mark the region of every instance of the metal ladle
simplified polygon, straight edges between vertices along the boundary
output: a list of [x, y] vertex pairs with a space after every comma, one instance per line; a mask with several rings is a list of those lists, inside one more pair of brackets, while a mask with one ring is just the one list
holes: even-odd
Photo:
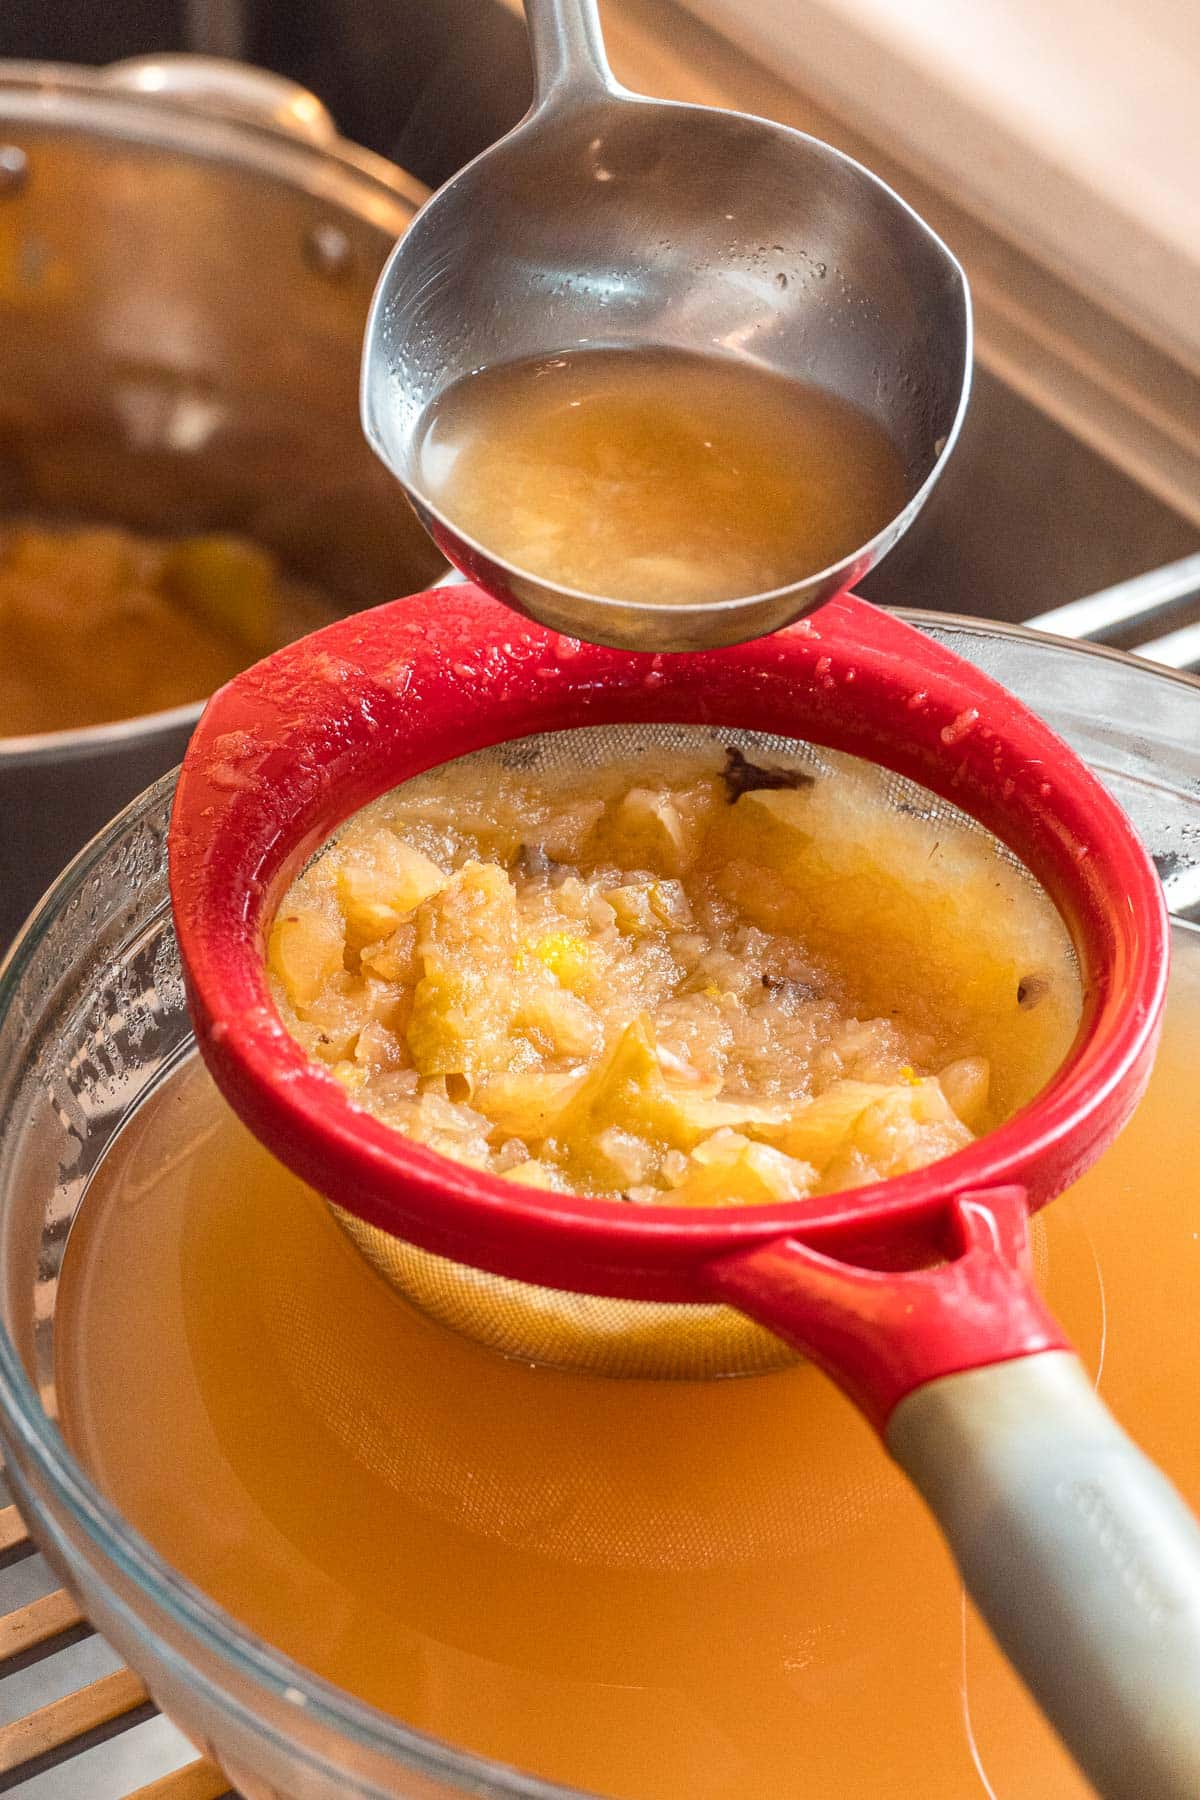
[[[943, 243], [887, 185], [837, 150], [797, 131], [744, 114], [649, 99], [620, 88], [607, 64], [594, 0], [526, 0], [537, 97], [521, 123], [439, 189], [399, 241], [382, 275], [367, 324], [361, 409], [366, 435], [447, 557], [496, 597], [554, 629], [604, 644], [655, 651], [707, 648], [759, 636], [808, 613], [862, 577], [895, 543], [922, 507], [955, 441], [967, 403], [971, 364], [971, 306], [964, 271]], [[487, 365], [574, 349], [650, 345], [739, 358], [841, 395], [881, 424], [901, 452], [907, 479], [906, 504], [868, 543], [825, 570], [800, 569], [786, 586], [732, 600], [654, 607], [577, 591], [522, 570], [468, 534], [429, 496], [417, 453], [425, 409], [454, 381]]]

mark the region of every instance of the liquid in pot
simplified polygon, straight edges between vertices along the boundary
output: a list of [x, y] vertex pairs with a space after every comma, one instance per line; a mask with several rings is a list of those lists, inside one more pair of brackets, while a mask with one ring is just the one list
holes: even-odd
[[0, 523], [0, 738], [86, 728], [199, 702], [255, 659], [330, 621], [334, 609], [314, 591], [285, 577], [267, 552], [243, 537], [222, 533], [166, 541], [103, 526], [47, 526], [34, 522]]

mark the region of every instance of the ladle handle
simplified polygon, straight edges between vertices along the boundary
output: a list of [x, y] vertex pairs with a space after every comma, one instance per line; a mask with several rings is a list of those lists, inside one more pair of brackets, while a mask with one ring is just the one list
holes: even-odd
[[571, 97], [581, 97], [596, 90], [616, 91], [602, 37], [597, 0], [525, 0], [526, 19], [533, 64], [536, 110]]
[[896, 1407], [885, 1434], [888, 1447], [922, 1494], [943, 1529], [968, 1589], [1002, 1648], [1100, 1794], [1108, 1800], [1195, 1800], [1200, 1793], [1200, 1527], [1176, 1491], [1112, 1420], [1073, 1354], [1054, 1351], [944, 1377], [916, 1390]]

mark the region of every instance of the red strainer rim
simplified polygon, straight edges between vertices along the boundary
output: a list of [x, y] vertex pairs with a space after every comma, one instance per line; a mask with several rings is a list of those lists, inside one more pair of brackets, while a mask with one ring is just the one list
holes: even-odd
[[[606, 1296], [673, 1301], [708, 1298], [699, 1277], [706, 1262], [791, 1235], [828, 1252], [893, 1267], [938, 1233], [948, 1197], [1020, 1183], [1036, 1207], [1076, 1180], [1127, 1120], [1148, 1080], [1165, 998], [1169, 942], [1166, 910], [1154, 866], [1124, 813], [1077, 756], [1004, 688], [911, 627], [848, 595], [772, 638], [710, 652], [654, 657], [578, 643], [521, 620], [472, 587], [430, 591], [342, 621], [282, 650], [230, 682], [210, 700], [182, 765], [170, 831], [171, 894], [197, 1044], [222, 1093], [255, 1135], [301, 1178], [358, 1217], [435, 1253], [519, 1280]], [[409, 777], [475, 750], [533, 733], [615, 723], [688, 723], [782, 735], [868, 758], [914, 780], [971, 815], [1016, 853], [1055, 900], [1075, 941], [1083, 987], [1083, 1019], [1072, 1051], [1040, 1096], [1003, 1125], [953, 1156], [917, 1172], [849, 1191], [766, 1208], [638, 1207], [523, 1188], [440, 1157], [355, 1106], [337, 1079], [309, 1058], [283, 1026], [267, 988], [264, 936], [285, 889], [308, 855], [349, 815]]]

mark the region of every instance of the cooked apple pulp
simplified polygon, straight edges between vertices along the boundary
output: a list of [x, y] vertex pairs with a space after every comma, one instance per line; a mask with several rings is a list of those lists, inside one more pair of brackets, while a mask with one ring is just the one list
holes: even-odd
[[71, 526], [0, 520], [0, 738], [80, 729], [195, 703], [261, 655], [330, 621], [332, 608], [320, 594], [285, 576], [270, 553], [244, 537], [224, 533], [160, 540], [113, 527]]
[[698, 751], [650, 750], [592, 769], [522, 752], [467, 758], [410, 781], [356, 815], [293, 883], [274, 921], [268, 949], [272, 985], [286, 1026], [345, 1086], [356, 1104], [438, 1152], [516, 1182], [643, 1203], [762, 1204], [855, 1186], [914, 1169], [961, 1148], [1031, 1098], [1060, 1063], [1079, 1023], [1080, 987], [1068, 933], [1049, 899], [988, 837], [939, 804], [897, 803], [871, 766], [824, 755], [818, 776], [794, 759], [753, 761], [715, 738]]

